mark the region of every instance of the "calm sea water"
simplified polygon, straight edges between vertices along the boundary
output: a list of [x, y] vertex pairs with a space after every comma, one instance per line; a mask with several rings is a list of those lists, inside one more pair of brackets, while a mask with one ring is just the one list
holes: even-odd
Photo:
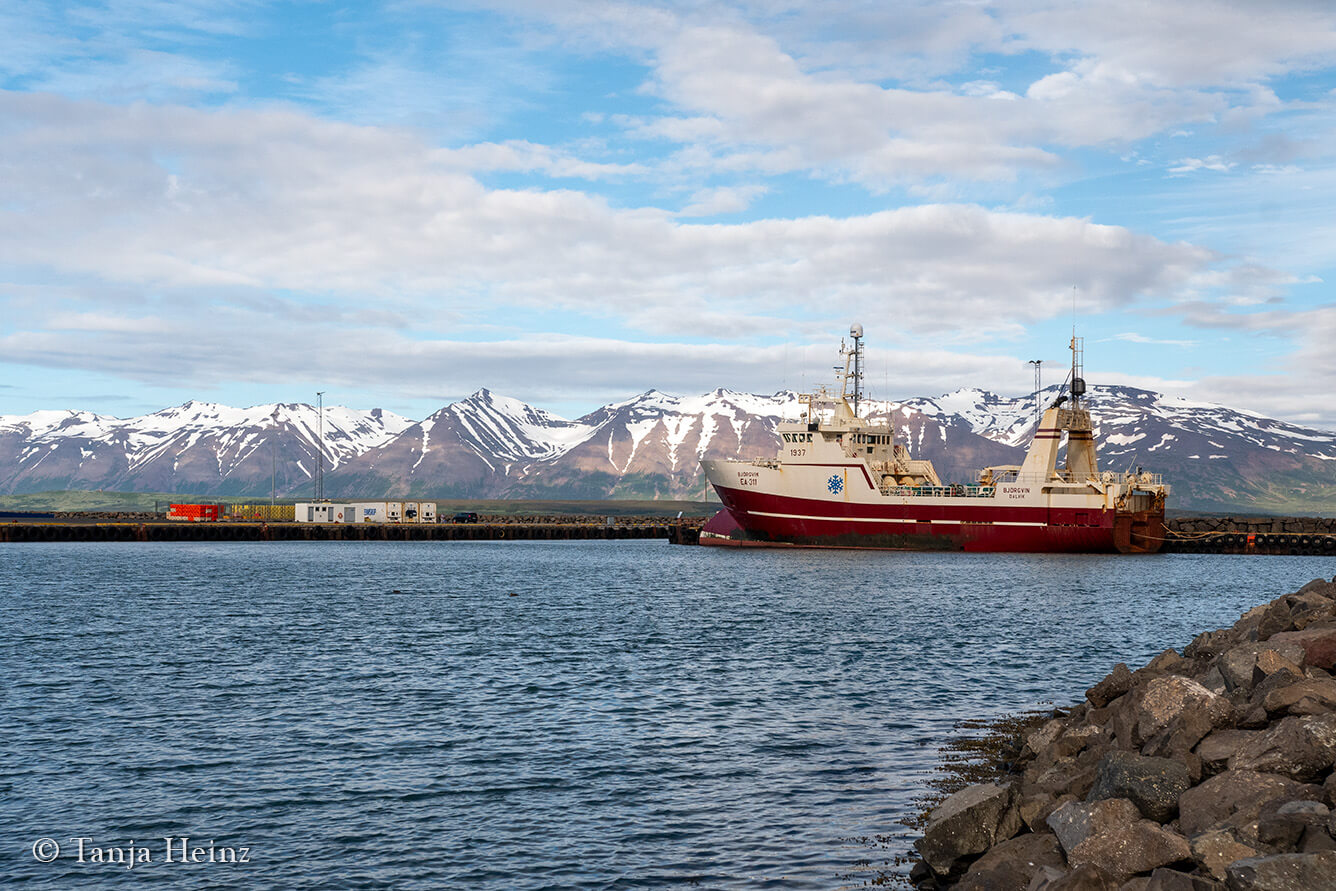
[[[1076, 700], [1118, 660], [1136, 664], [1205, 630], [1232, 623], [1248, 607], [1336, 571], [1331, 559], [1179, 556], [1131, 558], [783, 551], [743, 553], [646, 542], [423, 543], [11, 544], [0, 549], [0, 878], [34, 887], [545, 888], [837, 888], [862, 886], [889, 856], [863, 838], [890, 834], [892, 850], [910, 843], [898, 820], [910, 813], [956, 720]], [[187, 846], [250, 862], [181, 863], [181, 837]]]

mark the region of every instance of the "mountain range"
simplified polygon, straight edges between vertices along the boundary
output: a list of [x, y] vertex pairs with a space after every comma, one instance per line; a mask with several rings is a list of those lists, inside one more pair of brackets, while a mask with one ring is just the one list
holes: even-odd
[[[697, 465], [700, 458], [773, 456], [778, 446], [777, 422], [803, 413], [796, 392], [755, 395], [721, 389], [696, 397], [675, 397], [653, 390], [571, 420], [484, 389], [417, 422], [386, 411], [280, 404], [240, 409], [195, 401], [140, 417], [121, 419], [79, 411], [42, 411], [23, 416], [0, 416], [0, 495], [72, 489], [235, 495], [309, 497], [323, 437], [325, 493], [330, 498], [650, 498], [703, 499], [708, 495]], [[1215, 404], [1195, 402], [1130, 387], [1092, 386], [1085, 400], [1096, 421], [1101, 468], [1123, 470], [1139, 466], [1162, 473], [1174, 488], [1169, 506], [1183, 511], [1336, 514], [1336, 432], [1303, 427]], [[1008, 398], [972, 388], [933, 398], [863, 402], [863, 414], [880, 420], [893, 416], [897, 437], [915, 456], [932, 459], [945, 480], [970, 481], [983, 465], [1019, 463], [1035, 427], [1035, 396]], [[1055, 387], [1040, 394], [1045, 403], [1058, 395]]]

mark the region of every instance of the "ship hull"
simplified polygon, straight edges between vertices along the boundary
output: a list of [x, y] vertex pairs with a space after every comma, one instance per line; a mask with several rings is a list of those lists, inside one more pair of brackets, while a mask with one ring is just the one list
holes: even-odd
[[823, 547], [984, 552], [1109, 553], [1152, 553], [1158, 550], [1163, 534], [1163, 508], [1130, 514], [1118, 511], [1026, 506], [960, 505], [952, 499], [924, 499], [917, 503], [870, 504], [794, 497], [750, 489], [732, 489], [715, 485], [728, 514], [707, 523], [701, 538], [702, 545]]

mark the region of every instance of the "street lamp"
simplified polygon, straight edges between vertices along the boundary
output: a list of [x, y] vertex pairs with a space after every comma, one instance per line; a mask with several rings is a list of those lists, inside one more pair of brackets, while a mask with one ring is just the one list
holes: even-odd
[[324, 450], [323, 431], [323, 399], [324, 391], [318, 391], [318, 444], [317, 465], [315, 477], [315, 500], [320, 501], [324, 500], [323, 473], [323, 454]]

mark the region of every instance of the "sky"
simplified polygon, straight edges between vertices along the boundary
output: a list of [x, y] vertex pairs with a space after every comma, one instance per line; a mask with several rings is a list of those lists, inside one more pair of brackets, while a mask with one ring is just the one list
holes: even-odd
[[1073, 328], [1084, 341], [1084, 375], [1091, 384], [1128, 384], [1331, 430], [1336, 420], [1336, 7], [1326, 0], [1199, 0], [1104, 2], [1065, 0], [630, 2], [253, 2], [249, 0], [0, 1], [0, 415], [73, 408], [128, 418], [193, 399], [235, 405], [317, 401], [422, 417], [483, 387], [571, 418], [652, 388], [686, 396], [721, 387], [758, 394], [830, 383], [840, 341], [855, 321], [866, 329], [867, 386], [875, 398], [930, 397], [968, 386], [1016, 396], [1033, 390], [1033, 360], [1041, 360], [1045, 386], [1065, 377]]

